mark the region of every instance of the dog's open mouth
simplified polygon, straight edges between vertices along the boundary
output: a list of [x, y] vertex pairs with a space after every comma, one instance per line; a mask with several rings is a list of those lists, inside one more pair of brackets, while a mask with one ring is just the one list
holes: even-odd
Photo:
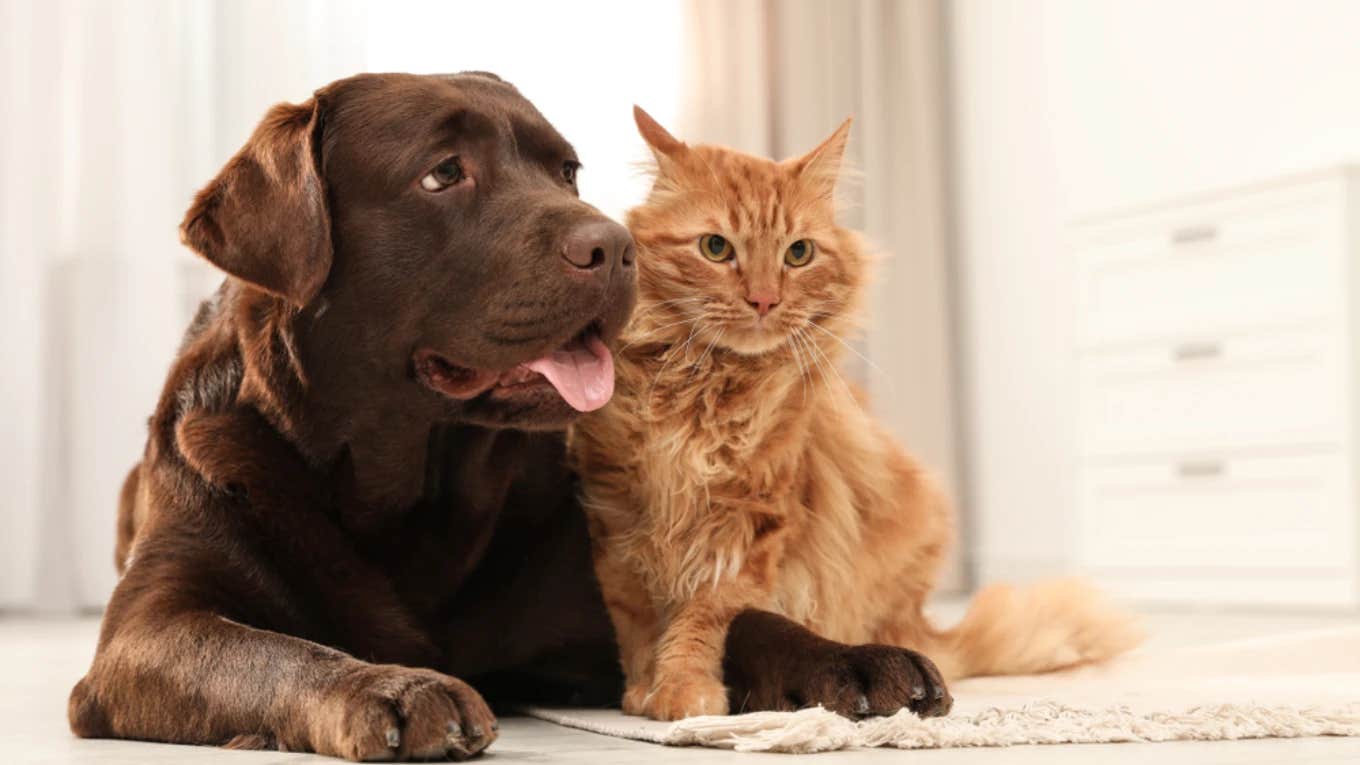
[[513, 395], [546, 385], [551, 386], [568, 405], [579, 412], [590, 412], [604, 406], [612, 396], [614, 388], [614, 365], [612, 355], [601, 339], [596, 327], [593, 323], [565, 344], [543, 356], [526, 361], [504, 371], [481, 370], [456, 365], [440, 354], [427, 349], [418, 350], [414, 357], [416, 375], [426, 387], [449, 398], [467, 400], [485, 394], [501, 394]]

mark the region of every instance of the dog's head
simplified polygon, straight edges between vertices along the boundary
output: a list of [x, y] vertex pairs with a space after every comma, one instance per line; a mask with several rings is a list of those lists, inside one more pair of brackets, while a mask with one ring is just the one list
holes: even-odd
[[470, 73], [450, 76], [362, 75], [327, 85], [305, 104], [274, 106], [247, 144], [197, 197], [181, 229], [186, 243], [230, 275], [295, 306], [307, 347], [303, 355], [309, 365], [350, 364], [377, 396], [411, 397], [439, 417], [492, 426], [555, 427], [606, 402], [613, 390], [613, 363], [608, 349], [631, 312], [634, 296], [633, 243], [626, 230], [578, 198], [575, 176], [580, 164], [571, 146], [515, 88], [490, 74]]

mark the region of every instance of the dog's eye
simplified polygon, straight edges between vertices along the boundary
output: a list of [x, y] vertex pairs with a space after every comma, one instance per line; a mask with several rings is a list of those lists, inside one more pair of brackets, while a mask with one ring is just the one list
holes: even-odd
[[706, 234], [699, 239], [699, 249], [706, 258], [714, 262], [724, 262], [734, 257], [734, 249], [730, 242], [720, 235], [714, 234]]
[[421, 187], [428, 191], [436, 192], [457, 184], [464, 178], [463, 168], [458, 157], [454, 156], [447, 159], [436, 165], [434, 169], [421, 179]]
[[577, 174], [581, 166], [579, 162], [569, 160], [563, 163], [562, 174], [565, 181], [572, 185], [576, 185]]

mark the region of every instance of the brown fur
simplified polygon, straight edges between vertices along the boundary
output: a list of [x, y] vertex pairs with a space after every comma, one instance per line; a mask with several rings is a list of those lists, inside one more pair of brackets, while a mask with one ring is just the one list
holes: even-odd
[[[513, 87], [484, 72], [450, 76], [362, 75], [330, 84], [305, 104], [275, 107], [240, 152], [195, 200], [182, 229], [185, 241], [230, 275], [190, 325], [152, 417], [145, 452], [121, 491], [116, 558], [122, 577], [110, 600], [90, 672], [72, 689], [67, 716], [76, 735], [312, 751], [360, 760], [474, 756], [495, 739], [495, 722], [481, 696], [506, 703], [607, 703], [619, 697], [621, 682], [611, 628], [593, 576], [585, 518], [565, 462], [562, 428], [573, 410], [542, 385], [460, 399], [439, 394], [416, 379], [412, 349], [430, 347], [476, 369], [504, 369], [559, 345], [593, 320], [608, 343], [631, 311], [634, 289], [628, 233], [577, 198], [571, 147]], [[815, 696], [853, 670], [879, 677], [895, 658], [833, 645], [767, 612], [740, 616], [728, 639], [727, 662], [733, 688], [755, 708], [779, 708], [785, 698]], [[470, 183], [427, 194], [419, 179], [453, 152], [465, 161]], [[763, 647], [777, 641], [791, 649], [774, 658]]]
[[[867, 254], [861, 238], [835, 222], [834, 186], [850, 123], [805, 156], [778, 163], [711, 146], [686, 147], [639, 110], [638, 125], [659, 161], [655, 185], [646, 203], [630, 212], [628, 222], [639, 247], [639, 309], [622, 339], [614, 402], [572, 428], [571, 452], [583, 477], [583, 502], [591, 522], [597, 572], [618, 635], [625, 678], [624, 710], [663, 719], [728, 711], [721, 665], [724, 636], [732, 619], [746, 608], [771, 609], [835, 642], [884, 644], [922, 651], [938, 663], [945, 676], [1042, 671], [1112, 655], [1133, 645], [1124, 616], [1097, 607], [1087, 591], [1075, 586], [1050, 586], [1017, 599], [1001, 589], [982, 595], [959, 629], [940, 632], [921, 611], [953, 538], [952, 509], [935, 482], [870, 416], [837, 371], [864, 291]], [[949, 707], [942, 688], [922, 699], [911, 691], [938, 678], [930, 662], [916, 654], [900, 671], [917, 673], [898, 701], [923, 713], [940, 713]], [[699, 253], [700, 237], [716, 232], [735, 245], [735, 260], [716, 264]], [[801, 238], [815, 242], [813, 261], [798, 267], [784, 264], [785, 251]], [[761, 303], [777, 304], [762, 317]]]
[[[419, 381], [412, 352], [425, 347], [476, 370], [502, 370], [559, 346], [592, 322], [611, 343], [631, 310], [634, 289], [628, 233], [579, 200], [570, 171], [577, 164], [571, 146], [509, 85], [485, 73], [451, 76], [363, 75], [328, 85], [305, 103], [271, 108], [245, 146], [196, 197], [180, 230], [186, 243], [229, 275], [190, 326], [150, 423], [146, 451], [121, 490], [115, 558], [122, 577], [110, 600], [91, 670], [72, 690], [67, 714], [75, 734], [320, 752], [356, 760], [475, 756], [496, 738], [495, 718], [480, 694], [453, 673], [477, 678], [483, 690], [588, 693], [596, 681], [612, 689], [610, 632], [585, 557], [586, 537], [562, 455], [561, 428], [572, 409], [539, 386], [458, 398]], [[420, 184], [430, 169], [456, 153], [467, 169], [467, 182], [432, 192]], [[565, 246], [583, 242], [606, 253], [590, 270], [566, 261]]]

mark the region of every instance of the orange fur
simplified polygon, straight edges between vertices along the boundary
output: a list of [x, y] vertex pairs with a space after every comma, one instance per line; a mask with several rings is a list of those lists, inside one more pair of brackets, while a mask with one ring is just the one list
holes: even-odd
[[[711, 146], [687, 147], [638, 110], [638, 126], [657, 158], [657, 180], [647, 201], [627, 216], [638, 247], [640, 306], [619, 350], [614, 401], [572, 428], [571, 455], [583, 479], [583, 501], [590, 518], [597, 572], [618, 637], [626, 680], [624, 711], [665, 719], [728, 711], [720, 664], [724, 635], [732, 617], [749, 606], [777, 611], [836, 641], [886, 643], [921, 650], [947, 675], [1041, 671], [1112, 655], [1136, 643], [1122, 614], [1101, 608], [1089, 592], [1075, 585], [1052, 585], [1021, 596], [1001, 588], [983, 594], [958, 629], [937, 631], [921, 612], [953, 535], [951, 508], [938, 487], [868, 414], [836, 370], [865, 288], [866, 252], [861, 237], [835, 223], [834, 186], [850, 123], [804, 157], [778, 163]], [[699, 253], [699, 239], [717, 233], [734, 244], [734, 260], [715, 264]], [[785, 251], [799, 238], [814, 242], [813, 261], [797, 267], [784, 264]], [[777, 296], [777, 306], [760, 319], [753, 295]]]

